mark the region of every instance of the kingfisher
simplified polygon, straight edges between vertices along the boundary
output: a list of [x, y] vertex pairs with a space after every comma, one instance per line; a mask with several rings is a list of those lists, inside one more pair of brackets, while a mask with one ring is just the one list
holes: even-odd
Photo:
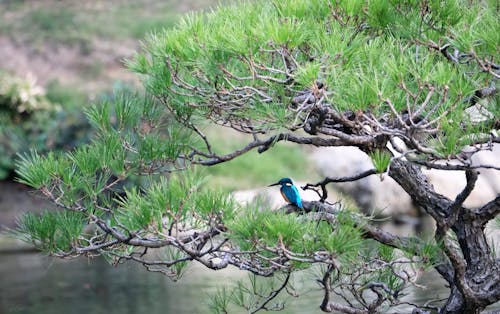
[[280, 190], [281, 193], [286, 202], [294, 205], [301, 209], [303, 209], [303, 208], [300, 196], [298, 190], [290, 178], [283, 178], [276, 183], [270, 185], [268, 186], [272, 186], [281, 185]]

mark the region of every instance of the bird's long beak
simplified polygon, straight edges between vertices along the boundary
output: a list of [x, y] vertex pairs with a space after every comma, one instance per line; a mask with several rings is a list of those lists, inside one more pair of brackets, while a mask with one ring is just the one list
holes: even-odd
[[278, 182], [270, 185], [269, 186], [269, 187], [278, 185], [281, 183]]

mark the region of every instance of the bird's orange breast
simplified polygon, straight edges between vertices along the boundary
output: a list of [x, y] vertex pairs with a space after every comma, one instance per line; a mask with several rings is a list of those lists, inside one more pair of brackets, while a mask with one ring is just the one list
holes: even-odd
[[291, 203], [289, 199], [287, 197], [283, 192], [283, 191], [280, 190], [280, 192], [282, 196], [287, 203]]

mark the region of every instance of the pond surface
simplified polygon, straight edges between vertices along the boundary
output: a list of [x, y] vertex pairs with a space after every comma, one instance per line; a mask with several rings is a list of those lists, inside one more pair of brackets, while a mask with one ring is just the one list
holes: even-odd
[[[175, 313], [209, 313], [209, 294], [214, 293], [217, 287], [245, 277], [245, 273], [226, 270], [216, 272], [208, 271], [196, 265], [192, 265], [180, 281], [174, 283], [164, 275], [149, 272], [135, 264], [123, 264], [117, 267], [113, 267], [101, 259], [87, 260], [83, 258], [72, 260], [62, 260], [29, 253], [30, 254], [0, 254], [0, 313], [6, 314], [21, 313], [27, 314], [88, 313], [98, 314]], [[282, 313], [320, 313], [318, 308], [320, 293], [314, 298], [310, 298], [306, 295], [296, 301], [292, 309]]]
[[[0, 252], [0, 314], [57, 314], [61, 313], [78, 314], [138, 314], [143, 313], [160, 314], [200, 314], [209, 313], [209, 295], [213, 295], [218, 287], [235, 284], [238, 279], [246, 279], [246, 273], [233, 269], [218, 271], [210, 271], [196, 264], [190, 265], [180, 282], [173, 282], [163, 275], [146, 271], [142, 266], [132, 263], [113, 267], [100, 258], [90, 259], [81, 258], [69, 260], [47, 257], [37, 253], [6, 254]], [[5, 227], [13, 227], [14, 217], [20, 215], [22, 211], [31, 208], [49, 207], [39, 196], [27, 194], [24, 186], [0, 183], [0, 232]], [[278, 313], [292, 314], [315, 313], [322, 313], [319, 309], [323, 293], [316, 284], [312, 272], [305, 272], [295, 278], [294, 283], [300, 294], [300, 298], [286, 297], [286, 310]], [[423, 275], [419, 283], [426, 286], [427, 290], [415, 289], [408, 295], [408, 300], [422, 304], [425, 300], [445, 298], [449, 293], [438, 274], [431, 272]], [[409, 309], [399, 308], [388, 313], [411, 313]], [[500, 311], [500, 302], [490, 308]], [[230, 313], [246, 313], [242, 310]]]
[[[117, 267], [111, 266], [102, 259], [88, 259], [63, 260], [47, 257], [34, 253], [26, 254], [0, 254], [0, 313], [7, 314], [21, 313], [26, 314], [90, 313], [96, 314], [177, 313], [209, 313], [209, 295], [214, 293], [217, 287], [246, 277], [243, 272], [228, 270], [215, 272], [206, 270], [193, 264], [179, 282], [173, 282], [162, 274], [148, 272], [137, 264], [124, 264]], [[300, 298], [287, 298], [287, 309], [281, 313], [293, 314], [306, 313], [322, 313], [318, 307], [321, 301], [321, 291], [315, 287], [307, 288], [302, 287]], [[426, 300], [431, 293], [433, 299], [446, 298], [447, 292], [443, 283], [436, 274], [427, 274], [422, 279], [424, 284], [430, 289], [426, 291], [414, 290], [409, 297], [415, 301]], [[306, 273], [298, 282], [299, 287], [301, 281], [312, 282], [312, 275]], [[399, 308], [398, 312], [390, 311], [390, 313], [405, 313], [405, 308]], [[500, 304], [494, 308], [500, 309]]]

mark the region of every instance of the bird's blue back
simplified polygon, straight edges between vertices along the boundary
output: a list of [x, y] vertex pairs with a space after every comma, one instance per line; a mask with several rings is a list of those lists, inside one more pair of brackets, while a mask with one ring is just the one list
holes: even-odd
[[280, 189], [281, 192], [286, 201], [287, 201], [292, 204], [293, 204], [302, 209], [303, 207], [302, 205], [300, 196], [298, 191], [295, 185], [289, 185], [283, 184]]

